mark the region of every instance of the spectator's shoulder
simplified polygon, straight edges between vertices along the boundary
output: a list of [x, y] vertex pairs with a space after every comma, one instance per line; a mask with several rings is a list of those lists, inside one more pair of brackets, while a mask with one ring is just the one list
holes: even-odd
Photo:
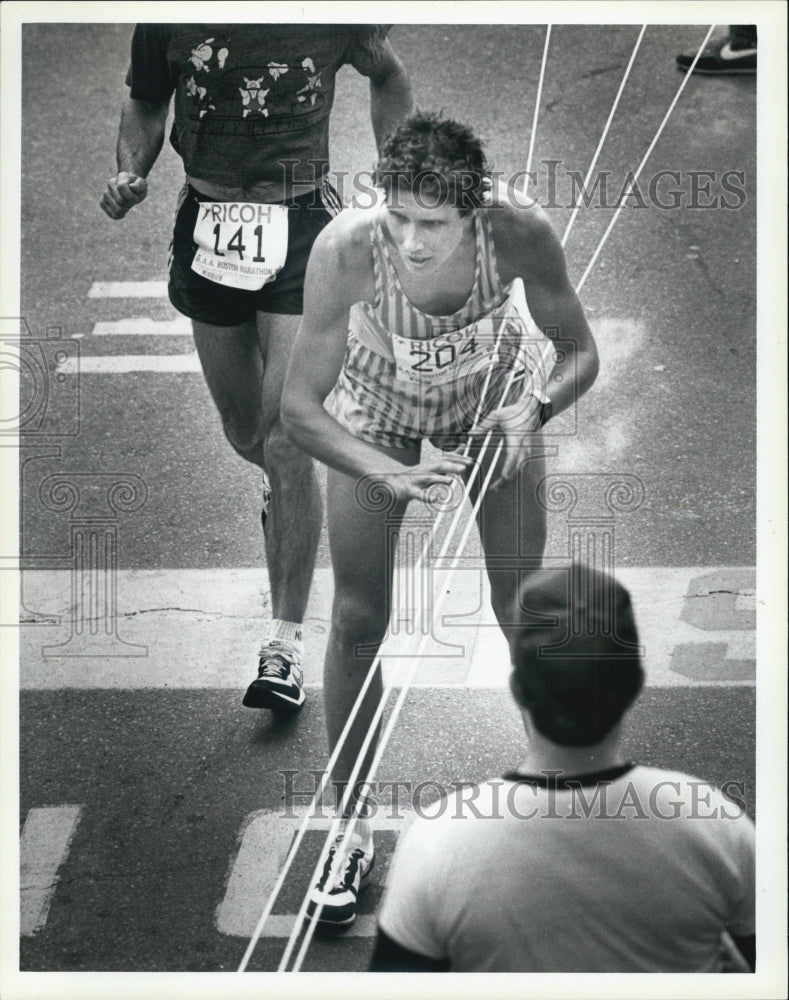
[[748, 813], [745, 783], [740, 781], [728, 781], [721, 784], [683, 772], [655, 767], [639, 765], [630, 772], [630, 780], [637, 786], [637, 790], [648, 800], [652, 809], [662, 815], [666, 813], [668, 805], [681, 808], [681, 814], [689, 818], [711, 820], [741, 820], [747, 826], [753, 825]]

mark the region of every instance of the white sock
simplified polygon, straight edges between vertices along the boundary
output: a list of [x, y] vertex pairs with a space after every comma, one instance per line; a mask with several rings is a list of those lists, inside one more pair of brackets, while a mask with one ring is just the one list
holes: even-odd
[[290, 641], [296, 648], [298, 652], [303, 653], [304, 646], [303, 641], [303, 624], [291, 622], [275, 619], [271, 623], [268, 639], [275, 639]]
[[373, 830], [371, 821], [368, 819], [357, 819], [355, 827], [356, 831], [365, 843], [366, 844], [372, 845], [373, 839]]
[[353, 832], [352, 837], [358, 837], [362, 842], [368, 851], [373, 848], [373, 829], [371, 821], [368, 819], [357, 818], [353, 820], [344, 819], [340, 831], [340, 835], [344, 834], [346, 828], [349, 823], [353, 822]]

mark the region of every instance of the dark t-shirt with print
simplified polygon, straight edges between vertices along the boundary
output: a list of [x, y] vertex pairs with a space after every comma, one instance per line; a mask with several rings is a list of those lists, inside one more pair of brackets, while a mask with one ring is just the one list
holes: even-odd
[[343, 64], [349, 64], [368, 77], [382, 61], [388, 25], [138, 24], [133, 33], [130, 64], [126, 80], [132, 99], [160, 102], [175, 94], [174, 119], [170, 140], [190, 176], [225, 186], [249, 186], [260, 181], [314, 181], [328, 170], [329, 116], [333, 102], [336, 73]]

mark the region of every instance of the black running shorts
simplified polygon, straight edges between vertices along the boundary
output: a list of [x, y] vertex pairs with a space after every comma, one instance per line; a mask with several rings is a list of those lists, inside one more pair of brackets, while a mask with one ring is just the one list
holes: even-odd
[[285, 263], [275, 278], [256, 292], [224, 286], [203, 277], [192, 270], [191, 264], [197, 249], [193, 236], [200, 201], [216, 201], [187, 184], [180, 193], [170, 254], [168, 293], [173, 306], [182, 314], [197, 321], [216, 326], [237, 326], [254, 317], [257, 311], [300, 316], [303, 310], [303, 287], [307, 263], [314, 240], [339, 209], [341, 202], [336, 192], [326, 181], [322, 187], [288, 201], [288, 248]]

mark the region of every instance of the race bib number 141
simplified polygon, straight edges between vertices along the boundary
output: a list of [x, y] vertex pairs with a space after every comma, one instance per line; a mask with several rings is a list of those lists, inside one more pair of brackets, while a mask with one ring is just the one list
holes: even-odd
[[225, 202], [201, 202], [194, 230], [194, 238], [197, 248], [191, 268], [203, 277], [220, 284], [251, 291], [258, 290], [274, 278], [285, 262], [288, 245], [288, 210], [286, 206], [257, 203]]

